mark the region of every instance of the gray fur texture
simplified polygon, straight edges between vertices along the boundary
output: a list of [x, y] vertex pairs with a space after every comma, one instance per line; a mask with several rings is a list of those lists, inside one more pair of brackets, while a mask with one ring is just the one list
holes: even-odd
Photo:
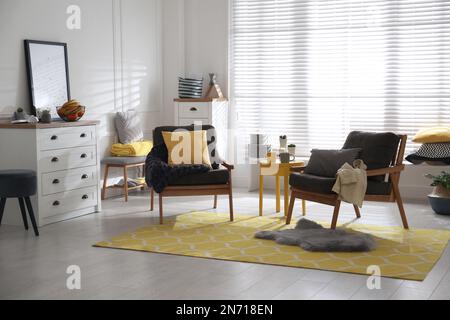
[[283, 230], [279, 231], [260, 231], [255, 234], [255, 238], [275, 241], [279, 244], [288, 245], [299, 246], [305, 250], [316, 252], [365, 252], [374, 250], [376, 247], [376, 243], [373, 237], [369, 234], [348, 232], [342, 229], [331, 230], [327, 229], [312, 221], [301, 218], [294, 229]]

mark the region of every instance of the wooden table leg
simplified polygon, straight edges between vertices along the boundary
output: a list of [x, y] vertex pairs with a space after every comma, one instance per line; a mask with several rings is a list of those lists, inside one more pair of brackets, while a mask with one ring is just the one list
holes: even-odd
[[151, 206], [150, 211], [154, 211], [154, 190], [152, 186], [150, 193], [151, 202]]
[[276, 187], [275, 185], [276, 191], [276, 212], [279, 213], [281, 211], [280, 206], [280, 192], [281, 194], [280, 185], [280, 176], [278, 175], [276, 175]]
[[302, 200], [302, 215], [305, 216], [306, 216], [306, 201], [304, 200]]
[[264, 177], [260, 172], [259, 181], [259, 215], [262, 216], [263, 214], [263, 200], [264, 182]]
[[288, 175], [286, 176], [285, 174], [284, 179], [284, 213], [286, 218], [288, 215], [289, 197], [289, 177]]
[[127, 166], [124, 166], [124, 173], [123, 171], [124, 177], [124, 190], [125, 198], [125, 202], [128, 202], [128, 177]]
[[107, 182], [109, 170], [109, 166], [107, 163], [105, 166], [105, 172], [104, 177], [103, 188], [101, 194], [101, 200], [105, 200], [106, 198]]

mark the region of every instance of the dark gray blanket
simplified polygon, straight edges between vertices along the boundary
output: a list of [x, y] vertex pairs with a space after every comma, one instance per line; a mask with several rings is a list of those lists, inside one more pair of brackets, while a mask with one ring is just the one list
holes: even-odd
[[308, 251], [321, 252], [365, 252], [374, 250], [376, 247], [376, 242], [372, 236], [364, 233], [351, 233], [342, 229], [327, 229], [316, 223], [305, 219], [300, 219], [294, 229], [283, 230], [279, 231], [260, 231], [255, 234], [255, 238], [261, 239], [274, 240], [280, 244], [298, 246]]
[[164, 144], [160, 144], [153, 147], [146, 160], [146, 169], [145, 176], [147, 185], [155, 190], [155, 192], [160, 193], [167, 187], [170, 179], [176, 179], [188, 175], [208, 172], [211, 168], [210, 166], [201, 164], [189, 165], [182, 165], [168, 166], [168, 154], [166, 146]]

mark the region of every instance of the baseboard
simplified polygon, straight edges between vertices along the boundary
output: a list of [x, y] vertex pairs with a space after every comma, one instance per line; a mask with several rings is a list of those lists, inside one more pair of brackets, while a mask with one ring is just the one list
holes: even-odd
[[403, 199], [403, 200], [424, 201], [427, 197], [432, 191], [432, 187], [419, 186], [407, 185], [400, 185], [400, 192]]
[[242, 188], [247, 188], [248, 186], [248, 177], [246, 176], [233, 176], [233, 187]]

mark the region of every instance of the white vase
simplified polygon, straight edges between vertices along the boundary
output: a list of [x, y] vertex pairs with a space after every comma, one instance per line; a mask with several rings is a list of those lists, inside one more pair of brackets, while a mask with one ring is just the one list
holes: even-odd
[[287, 146], [287, 139], [284, 139], [280, 138], [280, 150], [286, 150]]
[[296, 151], [296, 147], [288, 147], [288, 151], [290, 154], [295, 156]]

